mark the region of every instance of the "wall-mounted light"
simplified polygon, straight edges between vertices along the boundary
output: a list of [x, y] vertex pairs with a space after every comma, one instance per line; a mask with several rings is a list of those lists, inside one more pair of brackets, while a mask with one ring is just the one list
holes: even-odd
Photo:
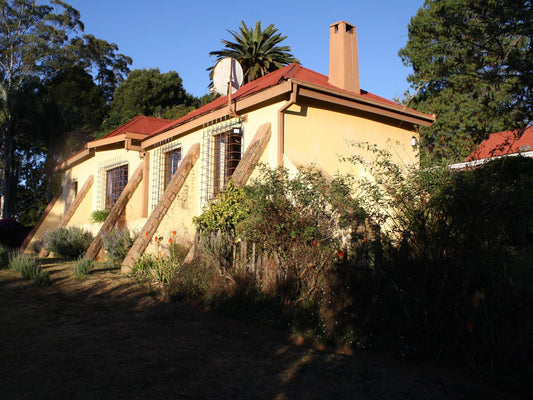
[[412, 147], [416, 147], [417, 145], [417, 138], [414, 136], [412, 136], [411, 141], [411, 145]]
[[235, 135], [242, 135], [242, 131], [241, 128], [237, 127], [233, 127], [235, 128], [232, 128], [232, 134]]

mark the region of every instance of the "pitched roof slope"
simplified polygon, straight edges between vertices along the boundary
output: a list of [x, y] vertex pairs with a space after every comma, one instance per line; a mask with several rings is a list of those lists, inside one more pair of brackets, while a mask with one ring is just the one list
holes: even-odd
[[157, 131], [164, 126], [168, 125], [173, 120], [144, 116], [137, 116], [132, 119], [114, 130], [108, 134], [103, 137], [105, 138], [114, 137], [126, 133], [134, 133], [143, 134], [149, 136], [153, 135]]
[[[328, 76], [306, 68], [296, 63], [292, 63], [244, 85], [237, 90], [232, 96], [233, 100], [241, 99], [269, 88], [276, 85], [281, 82], [291, 79], [299, 80], [308, 83], [345, 93], [352, 96], [357, 94], [344, 90], [332, 85], [328, 81]], [[156, 133], [160, 133], [180, 125], [186, 122], [224, 106], [227, 104], [227, 96], [222, 96], [174, 121], [163, 127]], [[399, 104], [368, 92], [361, 89], [361, 97], [391, 106], [404, 107]]]
[[498, 132], [490, 134], [490, 136], [486, 139], [466, 158], [465, 162], [518, 153], [533, 150], [533, 126], [529, 126], [520, 136], [520, 130]]

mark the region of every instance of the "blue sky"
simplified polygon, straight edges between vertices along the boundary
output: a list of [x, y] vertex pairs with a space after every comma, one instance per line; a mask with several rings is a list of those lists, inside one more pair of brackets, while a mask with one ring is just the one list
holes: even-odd
[[183, 80], [183, 86], [191, 94], [199, 96], [207, 93], [208, 77], [206, 70], [215, 60], [207, 54], [211, 51], [223, 48], [220, 39], [232, 39], [227, 30], [237, 30], [242, 19], [247, 25], [254, 25], [260, 19], [263, 28], [272, 23], [287, 37], [284, 44], [291, 46], [293, 54], [300, 59], [303, 66], [324, 74], [328, 74], [329, 24], [344, 20], [356, 26], [358, 38], [360, 79], [361, 88], [391, 100], [397, 95], [400, 99], [408, 88], [406, 77], [412, 71], [403, 65], [397, 53], [407, 43], [407, 26], [411, 18], [423, 4], [424, 0], [310, 0], [306, 1], [280, 0], [259, 1], [163, 0], [66, 0], [72, 6], [80, 11], [85, 27], [85, 32], [118, 45], [121, 53], [130, 56], [133, 60], [132, 68], [159, 68], [161, 72], [177, 71]]

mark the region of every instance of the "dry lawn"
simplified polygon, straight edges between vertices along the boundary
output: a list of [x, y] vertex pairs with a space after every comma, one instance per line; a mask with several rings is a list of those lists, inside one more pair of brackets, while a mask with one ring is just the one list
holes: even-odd
[[424, 365], [415, 365], [369, 354], [342, 355], [290, 344], [283, 332], [261, 328], [182, 305], [162, 303], [147, 295], [145, 290], [131, 279], [102, 267], [85, 279], [79, 280], [71, 276], [72, 263], [58, 263], [48, 259], [43, 267], [51, 273], [51, 286], [39, 289], [10, 270], [0, 270], [0, 344], [0, 399], [309, 399], [520, 399], [517, 394], [505, 393], [481, 384], [459, 371], [446, 371]]

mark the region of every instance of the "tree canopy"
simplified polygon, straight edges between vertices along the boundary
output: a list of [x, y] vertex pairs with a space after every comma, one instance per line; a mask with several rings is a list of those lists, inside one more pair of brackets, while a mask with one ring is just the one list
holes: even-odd
[[108, 117], [98, 132], [99, 136], [105, 134], [136, 116], [141, 115], [163, 118], [176, 119], [198, 106], [199, 102], [197, 98], [187, 93], [182, 85], [182, 80], [177, 72], [171, 71], [162, 74], [158, 68], [136, 69], [131, 71], [126, 80], [116, 88], [111, 103]]
[[408, 43], [399, 53], [405, 65], [413, 67], [413, 73], [407, 78], [411, 85], [411, 96], [408, 104], [416, 109], [437, 115], [437, 122], [430, 127], [421, 129], [423, 144], [433, 156], [462, 159], [490, 133], [527, 126], [531, 122], [533, 70], [533, 13], [530, 0], [426, 0], [423, 6], [411, 20], [408, 29]]
[[[1, 142], [0, 165], [2, 172], [2, 194], [4, 198], [3, 216], [13, 216], [17, 189], [22, 180], [21, 171], [22, 160], [26, 159], [38, 164], [42, 154], [47, 152], [52, 141], [43, 140], [40, 149], [35, 129], [39, 129], [41, 134], [60, 136], [64, 133], [81, 131], [73, 125], [84, 125], [87, 121], [79, 118], [80, 112], [86, 116], [98, 115], [98, 111], [81, 111], [86, 106], [99, 108], [129, 70], [130, 58], [117, 53], [118, 47], [89, 35], [80, 35], [84, 28], [78, 11], [61, 0], [51, 0], [43, 5], [37, 0], [0, 0], [0, 136]], [[75, 104], [67, 104], [72, 95], [67, 87], [72, 84], [85, 88], [78, 96], [89, 96], [85, 99], [77, 98]], [[89, 72], [96, 80], [100, 89], [95, 90], [87, 80]], [[45, 126], [53, 126], [52, 130], [45, 130]], [[72, 107], [80, 107], [74, 114]], [[100, 101], [91, 96], [102, 96]], [[61, 121], [56, 118], [68, 118]], [[85, 100], [85, 106], [80, 105]]]
[[[262, 31], [260, 20], [256, 23], [255, 28], [249, 27], [241, 20], [241, 26], [238, 31], [227, 30], [232, 36], [235, 41], [221, 40], [225, 47], [224, 49], [210, 52], [209, 55], [216, 57], [216, 61], [226, 57], [231, 57], [236, 59], [241, 65], [243, 69], [244, 84], [258, 78], [289, 64], [294, 62], [298, 63], [300, 61], [292, 55], [290, 46], [284, 46], [280, 45], [287, 37], [281, 35], [273, 24], [269, 25]], [[212, 71], [214, 67], [210, 67], [207, 71]]]

